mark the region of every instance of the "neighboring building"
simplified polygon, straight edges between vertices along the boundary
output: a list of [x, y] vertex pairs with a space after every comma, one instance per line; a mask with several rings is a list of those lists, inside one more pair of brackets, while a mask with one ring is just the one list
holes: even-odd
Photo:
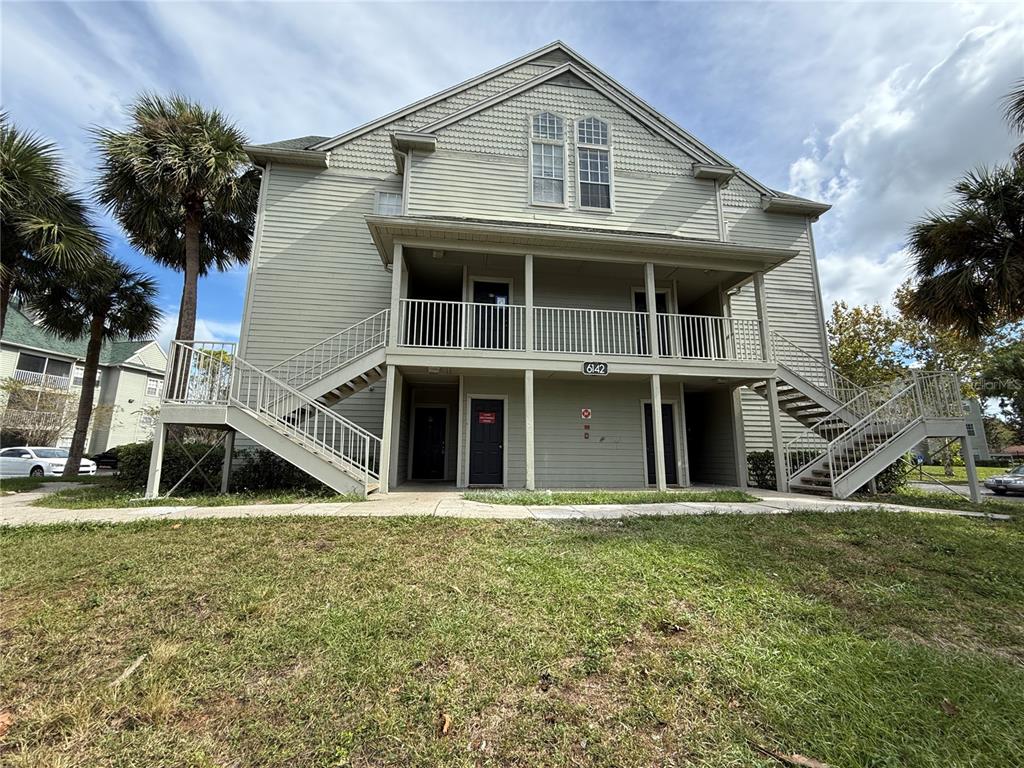
[[[46, 333], [22, 309], [12, 305], [8, 310], [4, 332], [0, 342], [0, 380], [3, 384], [3, 431], [8, 435], [42, 425], [42, 431], [54, 435], [49, 442], [61, 448], [70, 445], [80, 391], [87, 340], [69, 342]], [[122, 444], [151, 439], [155, 427], [167, 358], [156, 341], [134, 341], [106, 342], [102, 348], [93, 416], [86, 452], [94, 454]]]
[[[219, 345], [177, 345], [162, 423], [209, 424], [242, 433], [337, 489], [387, 489], [409, 481], [445, 481], [461, 487], [623, 487], [746, 483], [747, 452], [775, 447], [780, 487], [807, 487], [847, 495], [884, 467], [893, 448], [941, 429], [965, 432], [954, 380], [936, 378], [922, 402], [899, 412], [909, 419], [881, 445], [875, 438], [896, 425], [864, 422], [882, 402], [830, 368], [811, 227], [830, 206], [772, 190], [741, 170], [559, 42], [334, 138], [311, 136], [248, 148], [264, 174], [238, 353]], [[828, 463], [825, 447], [845, 439], [843, 455]]]

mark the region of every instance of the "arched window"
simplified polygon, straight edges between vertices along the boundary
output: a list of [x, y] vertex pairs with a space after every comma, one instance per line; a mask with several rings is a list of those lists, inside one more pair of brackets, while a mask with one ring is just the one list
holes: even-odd
[[534, 204], [565, 205], [564, 179], [565, 153], [564, 122], [562, 118], [549, 112], [543, 112], [533, 116], [531, 131], [531, 166], [532, 184], [531, 199]]
[[589, 117], [577, 121], [577, 143], [579, 183], [579, 204], [580, 208], [610, 209], [612, 200], [611, 183], [610, 137], [608, 124], [596, 117]]

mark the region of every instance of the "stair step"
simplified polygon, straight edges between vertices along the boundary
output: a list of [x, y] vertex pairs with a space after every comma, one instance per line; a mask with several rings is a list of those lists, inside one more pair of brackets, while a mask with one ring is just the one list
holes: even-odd
[[790, 489], [792, 492], [805, 493], [815, 495], [820, 495], [831, 496], [831, 486], [827, 486], [805, 485], [799, 482], [790, 483]]

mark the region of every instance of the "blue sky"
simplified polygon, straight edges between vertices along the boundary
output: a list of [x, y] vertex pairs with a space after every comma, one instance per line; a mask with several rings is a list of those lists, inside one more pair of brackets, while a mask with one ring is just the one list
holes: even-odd
[[[559, 38], [731, 160], [767, 184], [835, 204], [814, 229], [826, 301], [886, 301], [907, 272], [902, 243], [908, 225], [927, 210], [941, 205], [951, 182], [963, 170], [1004, 160], [1014, 142], [1001, 121], [999, 100], [1016, 78], [1024, 77], [1024, 7], [1018, 4], [604, 3], [177, 3], [60, 3], [4, 1], [2, 5], [2, 103], [19, 125], [53, 139], [64, 149], [76, 185], [86, 189], [94, 175], [95, 158], [86, 129], [91, 125], [122, 126], [127, 104], [141, 90], [179, 91], [228, 113], [256, 143], [309, 134], [334, 135]], [[243, 268], [201, 282], [198, 335], [226, 340], [237, 335], [246, 278]], [[180, 275], [157, 267], [129, 248], [113, 223], [104, 219], [119, 256], [158, 277], [169, 336], [180, 295]]]

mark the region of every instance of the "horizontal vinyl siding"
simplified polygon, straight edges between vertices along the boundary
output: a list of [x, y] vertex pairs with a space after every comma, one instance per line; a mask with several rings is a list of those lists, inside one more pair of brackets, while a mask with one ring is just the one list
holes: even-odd
[[[535, 428], [536, 480], [539, 488], [590, 488], [641, 487], [645, 484], [641, 400], [650, 397], [650, 387], [640, 382], [602, 382], [598, 384], [552, 380], [535, 380]], [[588, 423], [581, 419], [580, 408], [591, 408], [592, 416]], [[590, 439], [584, 439], [584, 423], [590, 424]]]
[[[827, 352], [822, 343], [823, 320], [819, 303], [807, 218], [765, 213], [760, 207], [759, 194], [740, 180], [734, 180], [723, 194], [724, 210], [729, 240], [746, 244], [799, 249], [797, 256], [767, 273], [764, 281], [770, 328], [821, 360], [828, 360]], [[743, 388], [742, 399], [745, 441], [748, 452], [772, 448], [769, 413], [766, 401], [751, 390]], [[757, 318], [757, 311], [753, 285], [748, 282], [731, 300], [731, 312], [735, 317]], [[804, 428], [792, 418], [781, 415], [784, 439], [788, 441], [802, 433]]]
[[644, 176], [617, 171], [614, 178], [614, 212], [600, 212], [533, 206], [529, 202], [530, 179], [527, 156], [516, 159], [460, 152], [437, 152], [416, 157], [410, 179], [408, 212], [412, 215], [439, 215], [486, 219], [527, 221], [604, 228], [623, 231], [655, 232], [713, 240], [718, 240], [718, 225], [712, 184], [692, 177]]
[[391, 277], [383, 266], [366, 227], [365, 216], [373, 212], [376, 190], [400, 191], [400, 181], [378, 181], [348, 176], [331, 170], [318, 172], [274, 165], [269, 174], [259, 251], [250, 273], [251, 291], [248, 324], [241, 332], [245, 358], [259, 367], [267, 367], [389, 306]]

